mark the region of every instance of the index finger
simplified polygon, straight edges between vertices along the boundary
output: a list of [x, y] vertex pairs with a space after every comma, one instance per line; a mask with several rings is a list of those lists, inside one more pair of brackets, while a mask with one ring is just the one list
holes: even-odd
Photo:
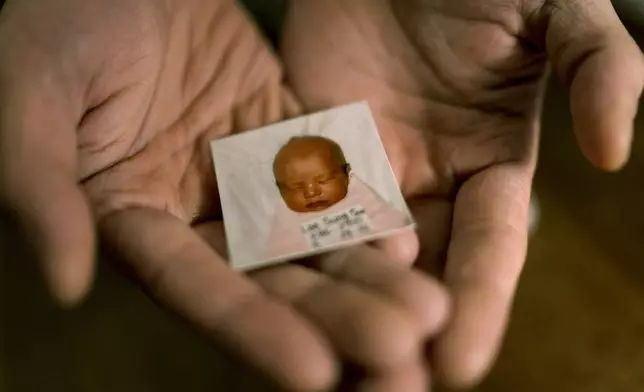
[[335, 364], [332, 352], [324, 338], [303, 318], [298, 315], [289, 307], [270, 298], [257, 286], [245, 277], [230, 269], [222, 258], [217, 255], [197, 233], [181, 221], [166, 213], [146, 208], [132, 208], [108, 215], [98, 224], [105, 244], [127, 262], [154, 298], [218, 340], [277, 381], [281, 386], [298, 390], [322, 390], [329, 387], [334, 380]]
[[460, 189], [455, 202], [451, 241], [448, 249], [445, 279], [453, 299], [453, 317], [445, 332], [436, 342], [435, 360], [438, 373], [447, 383], [457, 386], [471, 385], [479, 380], [487, 371], [498, 349], [506, 324], [517, 282], [525, 260], [527, 250], [528, 216], [532, 174], [527, 166], [516, 164], [507, 164], [490, 168], [470, 178]]

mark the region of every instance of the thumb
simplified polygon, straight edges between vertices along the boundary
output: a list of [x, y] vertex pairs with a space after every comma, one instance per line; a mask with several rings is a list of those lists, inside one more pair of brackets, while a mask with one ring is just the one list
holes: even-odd
[[594, 165], [605, 170], [618, 170], [628, 161], [633, 131], [633, 122], [644, 83], [644, 63], [640, 49], [622, 24], [609, 0], [545, 0], [538, 13], [540, 19], [546, 26], [546, 49], [555, 69], [570, 90], [571, 109], [576, 136], [583, 152]]
[[63, 305], [70, 306], [80, 300], [88, 290], [91, 281], [93, 265], [94, 234], [89, 206], [76, 178], [76, 161], [75, 122], [60, 96], [55, 96], [44, 88], [35, 88], [32, 83], [20, 84], [20, 88], [0, 90], [0, 204], [16, 215], [29, 242], [33, 244], [42, 262], [46, 279], [54, 295]]

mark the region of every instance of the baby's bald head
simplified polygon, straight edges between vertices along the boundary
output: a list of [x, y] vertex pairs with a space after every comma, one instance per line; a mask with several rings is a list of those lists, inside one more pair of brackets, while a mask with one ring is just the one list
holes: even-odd
[[328, 160], [332, 164], [339, 167], [342, 167], [347, 164], [344, 154], [340, 146], [334, 141], [324, 137], [318, 136], [300, 136], [291, 138], [278, 152], [275, 157], [273, 163], [273, 171], [276, 178], [278, 178], [281, 170], [287, 165], [294, 160], [305, 158], [314, 155], [320, 155]]
[[275, 179], [285, 202], [292, 210], [300, 212], [316, 211], [325, 209], [341, 200], [346, 196], [348, 184], [348, 175], [350, 167], [340, 146], [330, 139], [319, 136], [302, 136], [292, 138], [277, 153], [273, 162], [273, 171]]

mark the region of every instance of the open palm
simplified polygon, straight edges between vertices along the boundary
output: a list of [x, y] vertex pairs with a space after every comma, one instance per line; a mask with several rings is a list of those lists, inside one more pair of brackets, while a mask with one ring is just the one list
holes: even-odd
[[470, 384], [484, 375], [499, 345], [526, 250], [530, 192], [536, 157], [541, 104], [549, 63], [570, 89], [572, 110], [580, 146], [589, 159], [602, 169], [618, 169], [627, 159], [632, 127], [644, 76], [640, 52], [619, 21], [608, 0], [581, 1], [477, 0], [438, 1], [336, 0], [304, 0], [293, 2], [287, 19], [281, 48], [289, 82], [308, 110], [319, 109], [357, 100], [368, 100], [374, 112], [391, 164], [420, 224], [419, 234], [421, 245], [417, 266], [426, 269], [445, 264], [441, 273], [454, 299], [454, 313], [446, 330], [431, 347], [434, 365], [445, 382], [461, 386]]
[[360, 247], [333, 255], [317, 265], [318, 270], [296, 265], [285, 265], [259, 271], [248, 276], [232, 271], [225, 260], [225, 247], [217, 189], [208, 141], [299, 114], [299, 104], [282, 84], [281, 65], [234, 1], [78, 0], [7, 1], [0, 19], [0, 187], [0, 202], [15, 211], [41, 253], [48, 280], [59, 300], [70, 305], [82, 297], [89, 287], [96, 234], [93, 222], [97, 223], [103, 247], [125, 262], [152, 296], [230, 348], [285, 386], [297, 390], [325, 390], [338, 381], [340, 364], [349, 362], [369, 372], [361, 381], [366, 389], [377, 385], [415, 382], [420, 391], [426, 379], [417, 347], [440, 327], [448, 312], [445, 292], [429, 277], [388, 263], [388, 255], [396, 256], [396, 246]]

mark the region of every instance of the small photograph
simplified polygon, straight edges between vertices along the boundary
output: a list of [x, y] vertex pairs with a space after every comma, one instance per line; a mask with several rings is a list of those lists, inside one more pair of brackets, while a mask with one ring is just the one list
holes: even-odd
[[271, 125], [210, 142], [222, 207], [230, 261], [233, 269], [248, 270], [317, 254], [384, 237], [415, 225], [389, 163], [368, 104], [359, 102]]

